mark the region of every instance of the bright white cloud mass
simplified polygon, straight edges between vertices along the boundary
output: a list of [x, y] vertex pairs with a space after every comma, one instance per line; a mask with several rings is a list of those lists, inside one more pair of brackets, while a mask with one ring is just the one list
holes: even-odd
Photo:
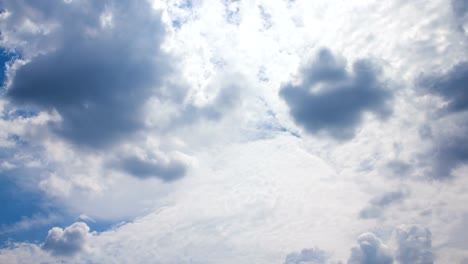
[[0, 263], [182, 263], [391, 264], [468, 263], [468, 0], [361, 1], [255, 0], [100, 0], [0, 0], [0, 201]]

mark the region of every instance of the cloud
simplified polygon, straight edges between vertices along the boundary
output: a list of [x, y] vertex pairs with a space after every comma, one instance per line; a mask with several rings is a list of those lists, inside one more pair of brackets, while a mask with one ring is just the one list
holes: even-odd
[[42, 244], [42, 249], [48, 251], [52, 254], [58, 256], [71, 256], [81, 251], [85, 248], [87, 240], [90, 235], [89, 233], [90, 229], [85, 222], [77, 222], [69, 226], [64, 229], [57, 227], [52, 228], [48, 233], [47, 237], [43, 245]]
[[360, 211], [359, 216], [364, 219], [375, 218], [379, 217], [383, 212], [383, 210], [389, 206], [402, 201], [407, 195], [402, 191], [395, 191], [393, 192], [388, 192], [381, 195], [372, 199], [367, 207]]
[[432, 148], [428, 153], [424, 155], [424, 159], [430, 161], [431, 165], [431, 169], [428, 173], [429, 177], [440, 179], [448, 179], [452, 174], [453, 170], [468, 160], [467, 130], [466, 121], [468, 117], [468, 90], [466, 85], [468, 82], [468, 62], [462, 62], [455, 65], [446, 71], [432, 74], [424, 74], [417, 79], [418, 91], [422, 93], [436, 96], [443, 100], [443, 104], [435, 110], [437, 114], [431, 117], [430, 124], [433, 126], [426, 126], [428, 131], [427, 136], [434, 144]]
[[345, 63], [326, 49], [319, 51], [315, 59], [301, 71], [301, 82], [297, 84], [288, 83], [281, 88], [280, 95], [285, 101], [295, 122], [304, 127], [310, 133], [314, 134], [323, 132], [336, 139], [343, 140], [353, 138], [356, 129], [361, 123], [364, 113], [372, 113], [382, 118], [389, 115], [388, 101], [392, 96], [380, 79], [381, 72], [377, 66], [366, 60], [360, 60], [353, 63], [351, 72], [347, 71]]
[[15, 71], [6, 95], [14, 102], [21, 105], [27, 105], [58, 112], [62, 120], [51, 124], [52, 129], [59, 135], [76, 144], [94, 147], [105, 146], [129, 137], [144, 126], [142, 108], [146, 100], [152, 96], [164, 97], [161, 87], [164, 79], [172, 71], [169, 56], [162, 51], [160, 46], [165, 35], [165, 30], [158, 13], [145, 1], [110, 1], [105, 3], [73, 2], [60, 1], [54, 4], [39, 5], [32, 1], [17, 3], [7, 1], [3, 7], [11, 13], [8, 19], [16, 22], [27, 19], [29, 14], [35, 14], [29, 19], [38, 24], [52, 24], [56, 26], [50, 28], [49, 39], [55, 40], [51, 44], [52, 50], [43, 51], [38, 55], [27, 58], [27, 62]]
[[466, 86], [468, 82], [468, 62], [461, 62], [452, 67], [451, 69], [444, 73], [440, 73], [433, 75], [422, 76], [418, 81], [419, 86], [427, 92], [443, 98], [447, 104], [443, 108], [447, 113], [459, 112], [468, 110], [468, 90]]
[[183, 162], [175, 160], [164, 161], [160, 160], [145, 160], [138, 157], [127, 157], [120, 161], [119, 162], [122, 169], [126, 172], [136, 177], [144, 179], [145, 178], [154, 177], [159, 178], [164, 181], [171, 181], [176, 180], [184, 176], [186, 172], [187, 166]]
[[452, 7], [454, 11], [457, 16], [462, 17], [468, 12], [468, 1], [466, 0], [452, 0], [451, 3]]
[[382, 243], [374, 234], [370, 233], [364, 233], [358, 237], [357, 243], [358, 241], [359, 246], [351, 249], [351, 255], [348, 261], [348, 264], [389, 264], [393, 263], [393, 258], [387, 246]]
[[396, 259], [402, 264], [430, 264], [434, 263], [434, 256], [432, 252], [432, 235], [430, 231], [426, 228], [421, 227], [417, 226], [402, 226], [396, 229], [396, 238], [398, 246], [396, 253]]
[[300, 252], [294, 252], [288, 255], [287, 255], [286, 259], [284, 263], [287, 264], [323, 264], [328, 263], [329, 256], [326, 252], [318, 248], [312, 248], [308, 249], [304, 249]]
[[467, 133], [468, 129], [461, 129], [461, 131], [444, 138], [438, 138], [434, 141], [435, 143], [431, 152], [426, 155], [431, 162], [432, 160], [432, 167], [428, 173], [429, 176], [436, 179], [448, 179], [452, 177], [453, 170], [468, 161], [468, 137], [462, 133]]

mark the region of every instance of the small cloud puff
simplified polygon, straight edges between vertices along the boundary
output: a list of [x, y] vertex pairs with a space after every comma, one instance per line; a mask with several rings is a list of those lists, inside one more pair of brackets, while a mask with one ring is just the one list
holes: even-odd
[[86, 223], [82, 222], [77, 222], [64, 229], [57, 227], [55, 227], [49, 230], [47, 237], [43, 245], [42, 244], [42, 249], [49, 252], [53, 255], [58, 256], [71, 256], [76, 254], [83, 250], [86, 246], [87, 239], [90, 235], [89, 233], [90, 229]]

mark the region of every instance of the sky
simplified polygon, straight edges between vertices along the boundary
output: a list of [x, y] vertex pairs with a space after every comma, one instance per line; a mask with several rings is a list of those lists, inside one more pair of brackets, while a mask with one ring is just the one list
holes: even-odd
[[397, 264], [468, 263], [468, 0], [382, 1], [305, 0], [0, 0], [0, 263], [113, 263], [208, 264], [212, 263], [293, 264]]

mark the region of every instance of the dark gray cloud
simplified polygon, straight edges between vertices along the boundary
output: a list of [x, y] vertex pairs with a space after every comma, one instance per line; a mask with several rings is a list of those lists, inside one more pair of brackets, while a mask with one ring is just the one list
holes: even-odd
[[450, 130], [445, 124], [444, 132], [441, 133], [441, 127], [427, 125], [422, 127], [427, 131], [422, 137], [426, 139], [431, 140], [434, 144], [431, 150], [422, 157], [431, 168], [428, 174], [430, 177], [438, 179], [448, 179], [452, 175], [452, 171], [460, 165], [468, 161], [468, 128], [466, 124], [466, 116], [468, 108], [468, 62], [463, 62], [454, 66], [446, 72], [429, 74], [422, 75], [417, 81], [419, 91], [423, 94], [431, 94], [439, 97], [445, 101], [446, 105], [440, 109], [436, 109], [438, 115], [430, 117], [438, 121], [442, 120], [444, 125], [448, 120], [450, 123]]
[[78, 253], [84, 249], [88, 238], [90, 229], [85, 222], [77, 222], [64, 229], [55, 227], [50, 230], [49, 231], [46, 239], [41, 248], [48, 251], [52, 254], [58, 256], [71, 256]]
[[286, 258], [284, 263], [287, 264], [323, 264], [328, 263], [329, 258], [329, 254], [322, 250], [317, 248], [313, 248], [309, 249], [304, 249], [300, 252], [295, 252], [288, 254]]
[[128, 157], [119, 161], [116, 165], [126, 172], [134, 176], [142, 179], [149, 178], [153, 177], [158, 178], [164, 181], [173, 181], [178, 179], [184, 176], [187, 169], [187, 165], [182, 162], [174, 160], [167, 161], [155, 160], [144, 160], [137, 157]]
[[426, 228], [421, 227], [417, 226], [412, 226], [410, 227], [401, 227], [396, 230], [396, 238], [398, 246], [396, 253], [396, 259], [402, 264], [430, 264], [434, 263], [434, 256], [432, 252], [432, 235], [430, 231]]
[[20, 20], [30, 16], [33, 21], [38, 20], [41, 24], [54, 23], [61, 26], [51, 33], [50, 39], [54, 39], [52, 51], [30, 58], [29, 62], [16, 71], [6, 94], [13, 102], [36, 106], [52, 111], [57, 111], [62, 120], [51, 125], [55, 132], [74, 143], [94, 147], [107, 145], [120, 139], [127, 138], [143, 127], [141, 109], [147, 98], [153, 95], [162, 96], [160, 90], [164, 77], [171, 72], [170, 58], [160, 50], [160, 45], [165, 33], [159, 16], [146, 1], [112, 1], [74, 1], [70, 3], [59, 1], [52, 4], [34, 1], [8, 1], [3, 4], [5, 9], [11, 11], [11, 20]]
[[393, 258], [387, 246], [382, 243], [374, 234], [370, 233], [365, 233], [358, 237], [358, 241], [359, 246], [351, 249], [351, 255], [348, 261], [348, 264], [389, 264], [393, 263]]
[[372, 113], [382, 118], [390, 115], [390, 109], [388, 103], [392, 95], [386, 88], [385, 83], [380, 80], [381, 70], [368, 60], [359, 60], [353, 63], [351, 72], [347, 71], [345, 62], [334, 56], [329, 50], [323, 49], [318, 54], [314, 60], [301, 71], [302, 81], [298, 84], [289, 83], [280, 88], [280, 96], [285, 100], [296, 123], [302, 126], [310, 133], [324, 132], [334, 138], [342, 140], [352, 138], [356, 129], [360, 124], [364, 113]]
[[402, 191], [391, 192], [385, 193], [379, 196], [372, 199], [367, 207], [360, 211], [359, 216], [364, 219], [376, 218], [382, 215], [384, 209], [394, 204], [402, 201], [406, 197], [406, 193]]
[[468, 62], [463, 62], [456, 65], [446, 72], [432, 75], [422, 76], [418, 81], [418, 85], [426, 92], [431, 93], [440, 97], [447, 101], [447, 106], [443, 109], [448, 112], [455, 112], [466, 111], [468, 108]]

